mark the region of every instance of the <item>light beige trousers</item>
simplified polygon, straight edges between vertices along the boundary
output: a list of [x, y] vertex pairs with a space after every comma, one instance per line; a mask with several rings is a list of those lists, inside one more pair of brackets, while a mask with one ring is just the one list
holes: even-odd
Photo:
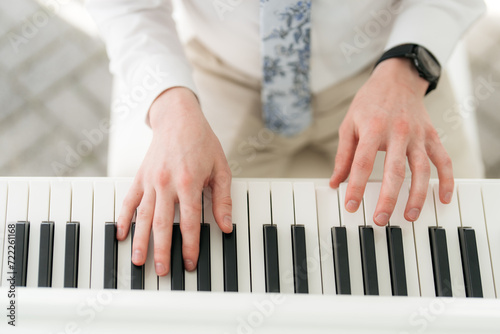
[[[198, 40], [192, 40], [187, 44], [186, 52], [193, 66], [195, 82], [199, 91], [199, 97], [202, 109], [215, 133], [220, 140], [234, 177], [328, 177], [332, 174], [338, 143], [338, 130], [354, 96], [370, 75], [372, 66], [368, 67], [356, 75], [330, 87], [312, 96], [313, 124], [298, 136], [290, 138], [276, 134], [266, 128], [262, 118], [260, 91], [260, 81], [246, 75], [226, 64], [207, 49]], [[467, 139], [464, 122], [446, 121], [442, 113], [457, 103], [447, 76], [443, 74], [437, 89], [425, 98], [425, 104], [435, 127], [439, 130], [443, 143], [453, 162], [455, 178], [483, 178], [483, 167], [480, 154]], [[379, 152], [371, 178], [376, 181], [382, 179], [384, 152]], [[438, 177], [433, 166], [432, 177]]]

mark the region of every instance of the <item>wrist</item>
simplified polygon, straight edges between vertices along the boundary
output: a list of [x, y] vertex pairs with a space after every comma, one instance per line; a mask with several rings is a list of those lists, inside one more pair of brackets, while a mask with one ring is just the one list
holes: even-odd
[[158, 128], [160, 128], [166, 122], [172, 123], [172, 118], [179, 114], [184, 114], [193, 109], [199, 109], [199, 104], [196, 95], [189, 89], [185, 87], [173, 87], [166, 90], [157, 97], [152, 104], [148, 113], [148, 120], [153, 132]]
[[417, 95], [424, 97], [429, 86], [429, 82], [420, 76], [411, 59], [397, 57], [384, 60], [377, 65], [373, 71], [372, 76], [379, 77], [384, 80], [388, 80], [392, 82], [396, 85], [405, 87]]

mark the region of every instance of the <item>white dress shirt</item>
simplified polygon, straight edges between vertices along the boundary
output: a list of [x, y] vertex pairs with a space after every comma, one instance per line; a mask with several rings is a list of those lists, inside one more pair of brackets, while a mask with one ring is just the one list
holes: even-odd
[[[184, 54], [181, 40], [177, 30], [187, 39], [195, 37], [221, 59], [238, 70], [254, 78], [262, 78], [261, 68], [258, 0], [189, 0], [179, 1], [181, 14], [177, 24], [172, 17], [173, 5], [171, 0], [87, 0], [87, 7], [94, 18], [104, 39], [110, 59], [110, 71], [121, 81], [128, 85], [137, 101], [141, 103], [145, 116], [154, 99], [166, 89], [177, 86], [187, 87], [196, 92], [189, 63]], [[314, 94], [356, 73], [379, 58], [383, 51], [404, 43], [420, 44], [431, 51], [442, 64], [446, 63], [455, 45], [465, 31], [485, 10], [483, 0], [312, 0], [311, 61], [311, 89]]]

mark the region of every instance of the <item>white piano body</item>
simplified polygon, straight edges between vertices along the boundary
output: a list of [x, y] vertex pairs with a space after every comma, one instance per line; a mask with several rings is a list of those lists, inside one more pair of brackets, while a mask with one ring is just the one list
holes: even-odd
[[[171, 291], [171, 274], [160, 278], [155, 275], [151, 249], [144, 267], [144, 290], [131, 290], [131, 239], [118, 243], [116, 271], [116, 289], [103, 289], [104, 257], [104, 222], [115, 222], [131, 179], [112, 178], [0, 178], [0, 255], [3, 260], [1, 270], [0, 305], [5, 315], [0, 323], [0, 332], [47, 333], [108, 333], [113, 330], [125, 333], [141, 331], [179, 333], [324, 333], [339, 332], [362, 333], [500, 333], [500, 180], [458, 180], [452, 203], [444, 206], [437, 198], [437, 180], [431, 181], [426, 202], [418, 221], [411, 223], [402, 218], [409, 185], [404, 184], [390, 225], [401, 232], [404, 261], [406, 296], [393, 296], [394, 288], [386, 229], [373, 225], [372, 218], [380, 187], [379, 183], [369, 182], [361, 209], [352, 215], [342, 207], [345, 184], [338, 190], [330, 189], [325, 179], [235, 179], [232, 186], [233, 222], [236, 226], [238, 292], [224, 292], [224, 268], [222, 234], [215, 224], [211, 211], [210, 194], [205, 191], [202, 224], [210, 225], [210, 264], [211, 292], [197, 291], [197, 272], [184, 272], [184, 291]], [[9, 247], [14, 237], [9, 227], [19, 221], [29, 222], [29, 243], [27, 249], [25, 287], [12, 286]], [[466, 298], [468, 280], [464, 279], [462, 250], [458, 230], [462, 226], [474, 230], [476, 255], [482, 298]], [[430, 226], [440, 226], [446, 235], [446, 247], [452, 297], [436, 297], [435, 257], [429, 236]], [[280, 293], [267, 293], [263, 225], [273, 225], [277, 231]], [[65, 288], [65, 229], [67, 222], [79, 222], [78, 288]], [[39, 286], [40, 227], [45, 220], [54, 222], [51, 288]], [[300, 226], [304, 229], [308, 294], [295, 293], [295, 284], [292, 226]], [[336, 227], [345, 230], [349, 267], [349, 295], [338, 295], [340, 288], [331, 230]], [[367, 276], [360, 237], [360, 226], [371, 230], [376, 259], [376, 296], [367, 296]], [[15, 328], [9, 324], [15, 318]]]

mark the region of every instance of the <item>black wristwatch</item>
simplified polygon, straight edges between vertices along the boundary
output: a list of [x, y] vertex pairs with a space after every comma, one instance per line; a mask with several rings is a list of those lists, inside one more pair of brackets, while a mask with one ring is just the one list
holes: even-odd
[[435, 89], [439, 80], [441, 72], [441, 67], [438, 61], [430, 51], [420, 45], [414, 44], [404, 44], [395, 47], [385, 52], [377, 62], [375, 67], [381, 62], [387, 59], [397, 57], [402, 57], [412, 59], [415, 66], [420, 76], [429, 82], [429, 85], [426, 94]]

